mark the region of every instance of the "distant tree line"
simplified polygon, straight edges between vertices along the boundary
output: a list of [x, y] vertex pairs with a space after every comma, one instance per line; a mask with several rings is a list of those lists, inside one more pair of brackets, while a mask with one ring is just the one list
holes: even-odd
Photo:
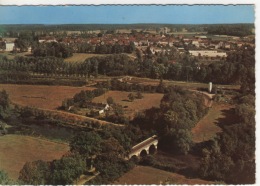
[[[236, 51], [229, 53], [225, 62], [215, 63], [208, 65], [197, 65], [195, 60], [190, 55], [185, 55], [179, 63], [172, 64], [168, 62], [167, 58], [163, 57], [159, 60], [155, 61], [149, 58], [149, 55], [143, 59], [139, 59], [133, 60], [126, 55], [122, 54], [117, 54], [101, 57], [93, 57], [82, 62], [74, 63], [70, 63], [64, 62], [62, 58], [50, 57], [38, 57], [32, 58], [18, 57], [13, 60], [9, 60], [5, 57], [0, 57], [0, 65], [1, 71], [18, 71], [27, 72], [35, 74], [43, 74], [49, 76], [67, 76], [84, 77], [97, 76], [98, 74], [115, 76], [126, 75], [154, 78], [160, 78], [172, 80], [185, 81], [211, 82], [219, 84], [242, 84], [242, 82], [248, 82], [244, 84], [246, 89], [254, 90], [253, 83], [255, 82], [254, 77], [255, 52], [253, 47], [248, 46], [243, 46]], [[23, 74], [23, 78], [27, 78], [27, 74]], [[0, 75], [0, 77], [6, 77], [6, 74]], [[14, 74], [14, 79], [18, 75]], [[242, 77], [241, 74], [245, 74]]]
[[123, 82], [116, 78], [111, 79], [113, 80], [108, 81], [98, 82], [96, 86], [100, 88], [105, 88], [110, 90], [114, 90], [130, 92], [135, 92], [139, 93], [143, 92], [152, 93], [165, 93], [169, 92], [172, 88], [174, 86], [166, 86], [163, 81], [162, 78], [160, 81], [158, 85], [146, 85], [138, 83], [135, 83]]
[[39, 24], [29, 25], [22, 25], [16, 24], [18, 25], [2, 25], [2, 31], [3, 35], [7, 35], [7, 33], [9, 37], [17, 37], [19, 32], [19, 34], [24, 33], [28, 33], [32, 35], [38, 34], [39, 35], [49, 35], [51, 32], [57, 35], [64, 32], [69, 31], [79, 31], [83, 32], [94, 30], [100, 30], [105, 31], [109, 34], [114, 33], [115, 30], [120, 29], [130, 29], [128, 30], [142, 29], [142, 31], [152, 29], [156, 30], [164, 27], [168, 27], [172, 31], [181, 31], [185, 29], [191, 32], [199, 32], [206, 31], [210, 28], [217, 28], [221, 26], [228, 27], [232, 29], [244, 27], [245, 28], [253, 28], [255, 24], [213, 24], [215, 25], [209, 24], [203, 24], [199, 25], [189, 24], [118, 24], [114, 25], [108, 24], [74, 24], [52, 25], [43, 25]]
[[244, 24], [245, 25], [240, 24], [242, 25], [217, 25], [219, 26], [212, 25], [207, 28], [208, 34], [220, 35], [224, 35], [239, 36], [241, 37], [245, 36], [250, 35], [252, 34], [252, 30], [254, 27], [250, 25]]

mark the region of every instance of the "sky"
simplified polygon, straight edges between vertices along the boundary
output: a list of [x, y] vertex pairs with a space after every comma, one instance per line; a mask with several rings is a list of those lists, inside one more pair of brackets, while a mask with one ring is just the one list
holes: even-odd
[[254, 23], [255, 18], [254, 11], [254, 5], [159, 5], [137, 5], [126, 6], [118, 5], [112, 5], [106, 6], [101, 6], [0, 6], [0, 24], [120, 24], [143, 23], [156, 23], [179, 24], [205, 24], [228, 23]]

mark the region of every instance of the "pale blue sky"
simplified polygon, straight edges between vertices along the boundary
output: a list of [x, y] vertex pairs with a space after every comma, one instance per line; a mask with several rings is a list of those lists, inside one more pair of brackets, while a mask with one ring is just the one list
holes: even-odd
[[0, 24], [74, 24], [118, 24], [141, 23], [158, 23], [181, 24], [200, 24], [223, 23], [254, 23], [254, 5], [230, 5], [226, 6], [222, 5], [169, 5], [165, 6], [161, 5], [160, 6], [156, 5], [150, 6], [145, 5], [133, 6], [112, 5], [108, 6], [0, 6]]

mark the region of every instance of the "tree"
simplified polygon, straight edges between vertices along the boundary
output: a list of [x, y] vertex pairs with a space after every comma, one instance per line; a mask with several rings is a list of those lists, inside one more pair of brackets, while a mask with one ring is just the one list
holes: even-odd
[[106, 140], [103, 140], [101, 144], [102, 149], [101, 151], [103, 155], [108, 156], [113, 156], [124, 157], [125, 150], [124, 149], [120, 143], [113, 137], [110, 138]]
[[231, 158], [222, 153], [221, 154], [220, 148], [217, 143], [216, 141], [215, 141], [211, 150], [204, 149], [203, 152], [203, 158], [202, 158], [199, 170], [200, 173], [203, 177], [212, 179], [216, 180], [221, 181], [225, 180], [226, 176], [230, 176], [230, 170], [233, 165], [234, 167], [234, 163]]
[[135, 51], [135, 46], [134, 42], [131, 41], [128, 47], [128, 51], [126, 52], [131, 53], [134, 51]]
[[135, 97], [133, 93], [130, 93], [128, 96], [128, 97], [131, 102], [134, 101]]
[[0, 135], [1, 133], [1, 129], [3, 134], [7, 134], [8, 130], [7, 132], [6, 125], [8, 125], [0, 120]]
[[159, 85], [157, 86], [156, 91], [156, 92], [160, 93], [164, 93], [165, 88], [165, 84], [163, 83], [163, 79], [160, 79]]
[[124, 173], [123, 169], [125, 162], [125, 161], [115, 156], [110, 156], [108, 157], [104, 155], [100, 156], [98, 156], [94, 161], [94, 167], [99, 171], [101, 176], [102, 176], [103, 182], [108, 183], [118, 178]]
[[59, 160], [54, 160], [51, 164], [51, 170], [50, 183], [53, 184], [60, 184], [64, 185], [71, 184], [78, 178], [79, 178], [81, 174], [83, 174], [86, 170], [86, 160], [79, 155], [74, 154], [74, 155], [66, 157], [63, 157]]
[[16, 183], [12, 180], [11, 180], [6, 172], [2, 170], [0, 170], [0, 185], [14, 185], [18, 183]]
[[33, 51], [33, 55], [36, 57], [40, 57], [53, 56], [60, 58], [65, 58], [69, 57], [73, 55], [71, 47], [64, 44], [62, 43], [52, 42], [50, 43], [41, 43], [34, 47]]
[[2, 106], [4, 110], [8, 109], [10, 104], [9, 96], [5, 90], [1, 90], [3, 91], [0, 91], [0, 106]]
[[185, 129], [174, 129], [172, 128], [165, 136], [163, 140], [165, 143], [164, 147], [170, 149], [174, 152], [177, 152], [181, 154], [187, 154], [190, 150], [193, 144], [192, 139], [191, 133], [189, 130]]
[[19, 174], [19, 178], [17, 178], [25, 184], [36, 185], [43, 185], [48, 184], [48, 180], [50, 175], [50, 167], [48, 163], [44, 161], [40, 160], [32, 162], [26, 162]]
[[142, 93], [139, 91], [136, 93], [136, 99], [142, 99], [143, 97]]
[[33, 116], [34, 116], [34, 109], [27, 106], [23, 108], [22, 108], [20, 112], [20, 116], [23, 118], [27, 118]]
[[27, 40], [23, 39], [19, 39], [21, 38], [15, 40], [15, 44], [16, 48], [19, 48], [21, 52], [23, 52], [28, 51], [29, 43]]
[[74, 136], [72, 140], [70, 142], [70, 150], [73, 152], [78, 152], [78, 153], [87, 157], [90, 157], [99, 153], [101, 149], [101, 138], [96, 132], [90, 131], [92, 132], [82, 132]]
[[1, 90], [3, 91], [0, 91], [0, 119], [3, 119], [9, 116], [9, 110], [10, 102], [9, 97], [6, 91], [5, 90]]
[[107, 100], [107, 104], [109, 105], [113, 105], [114, 103], [114, 99], [112, 97], [108, 97]]

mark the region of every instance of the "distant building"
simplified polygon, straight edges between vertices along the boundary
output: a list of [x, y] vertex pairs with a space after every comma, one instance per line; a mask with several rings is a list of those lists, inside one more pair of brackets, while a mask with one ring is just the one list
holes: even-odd
[[5, 51], [9, 51], [9, 52], [14, 50], [15, 44], [14, 42], [5, 42]]
[[57, 40], [53, 37], [42, 37], [44, 38], [39, 38], [39, 43], [46, 43], [57, 42]]
[[198, 57], [198, 56], [207, 57], [227, 57], [227, 53], [225, 52], [219, 52], [216, 50], [190, 50], [189, 53], [190, 55]]
[[197, 47], [201, 46], [200, 45], [199, 41], [195, 40], [193, 40], [191, 44]]
[[207, 36], [203, 36], [205, 35], [201, 36], [195, 36], [195, 38], [202, 39], [207, 39]]
[[168, 32], [168, 28], [166, 27], [164, 27], [164, 34], [167, 34]]
[[177, 50], [181, 53], [183, 53], [187, 51], [182, 47], [178, 47]]
[[103, 114], [104, 112], [110, 108], [111, 107], [107, 104], [97, 103], [92, 102], [88, 102], [84, 104], [83, 107], [90, 109], [98, 110], [99, 115], [100, 114]]

